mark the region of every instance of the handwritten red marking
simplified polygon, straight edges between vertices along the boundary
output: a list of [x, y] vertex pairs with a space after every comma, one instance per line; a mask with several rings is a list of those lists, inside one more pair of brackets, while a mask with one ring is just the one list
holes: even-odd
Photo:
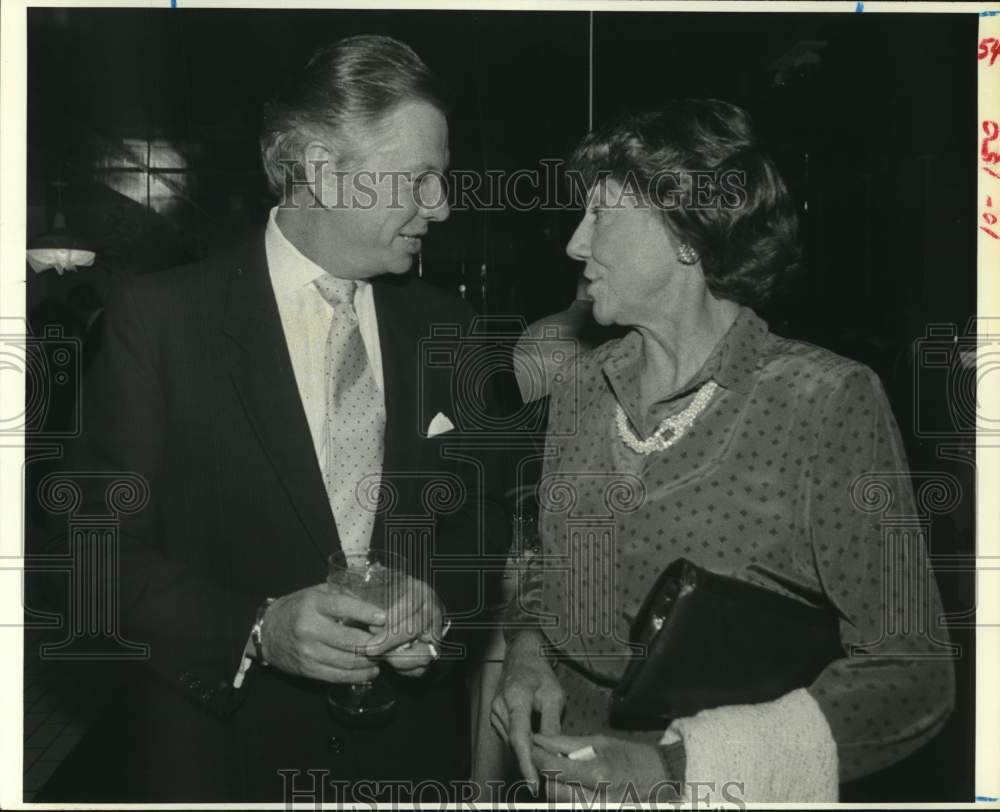
[[992, 66], [1000, 53], [1000, 40], [992, 37], [980, 39], [978, 51], [978, 58], [980, 61], [984, 59], [988, 56], [990, 57], [989, 66]]
[[981, 149], [981, 155], [984, 162], [989, 163], [1000, 163], [1000, 152], [995, 152], [989, 149], [989, 144], [1000, 136], [1000, 125], [995, 121], [985, 119], [982, 123], [982, 129], [988, 138], [983, 139]]
[[993, 238], [1000, 240], [1000, 235], [985, 226], [980, 226], [981, 229]]
[[987, 173], [996, 178], [1000, 179], [1000, 174], [993, 170], [987, 167], [980, 167]]

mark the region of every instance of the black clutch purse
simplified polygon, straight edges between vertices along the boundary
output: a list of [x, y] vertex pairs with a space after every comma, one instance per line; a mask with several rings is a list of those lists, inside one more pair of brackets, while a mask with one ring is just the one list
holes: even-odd
[[645, 600], [631, 628], [630, 642], [643, 648], [644, 655], [631, 661], [609, 700], [612, 722], [630, 728], [658, 727], [701, 710], [726, 705], [755, 703], [773, 700], [790, 691], [811, 684], [828, 663], [844, 655], [836, 616], [832, 611], [811, 607], [788, 597], [729, 576], [713, 573], [680, 558], [666, 568]]

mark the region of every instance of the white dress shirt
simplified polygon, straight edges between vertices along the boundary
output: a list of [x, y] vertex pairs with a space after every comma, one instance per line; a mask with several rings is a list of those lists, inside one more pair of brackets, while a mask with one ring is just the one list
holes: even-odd
[[[320, 461], [326, 459], [325, 439], [326, 405], [326, 344], [333, 317], [333, 309], [313, 282], [327, 272], [306, 257], [284, 236], [277, 224], [276, 207], [271, 209], [265, 232], [265, 249], [269, 274], [290, 356], [300, 398], [303, 405], [316, 455], [316, 464], [322, 469]], [[366, 281], [358, 280], [354, 303], [361, 335], [375, 382], [384, 400], [384, 388], [378, 327], [372, 287]], [[233, 681], [234, 688], [240, 688], [251, 665], [254, 651], [251, 634], [247, 641], [241, 663]]]
[[[314, 280], [327, 272], [302, 254], [282, 233], [276, 222], [277, 206], [271, 210], [265, 233], [265, 246], [270, 279], [274, 291], [299, 393], [305, 412], [318, 462], [325, 459], [326, 385], [326, 343], [333, 316], [333, 310], [314, 284]], [[375, 382], [385, 398], [378, 327], [372, 285], [359, 279], [354, 302], [361, 335]]]

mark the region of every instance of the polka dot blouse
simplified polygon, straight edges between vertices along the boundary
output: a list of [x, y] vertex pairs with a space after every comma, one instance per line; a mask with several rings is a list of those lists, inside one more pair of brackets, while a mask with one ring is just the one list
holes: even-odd
[[[525, 578], [516, 619], [527, 620], [523, 611], [540, 612], [545, 633], [572, 665], [556, 668], [567, 692], [566, 733], [608, 732], [606, 683], [624, 671], [629, 624], [660, 572], [681, 556], [710, 570], [739, 577], [837, 614], [846, 656], [830, 665], [808, 689], [825, 714], [838, 746], [842, 781], [859, 777], [895, 762], [927, 741], [943, 724], [953, 704], [954, 685], [946, 632], [938, 627], [941, 606], [897, 428], [880, 383], [872, 370], [817, 347], [775, 336], [751, 310], [744, 309], [691, 383], [642, 414], [638, 408], [642, 342], [635, 332], [576, 358], [553, 384], [546, 459], [540, 490], [543, 550]], [[615, 406], [620, 403], [639, 437], [648, 437], [664, 418], [688, 406], [696, 389], [712, 378], [720, 387], [686, 435], [670, 448], [643, 456], [623, 445], [615, 425]]]

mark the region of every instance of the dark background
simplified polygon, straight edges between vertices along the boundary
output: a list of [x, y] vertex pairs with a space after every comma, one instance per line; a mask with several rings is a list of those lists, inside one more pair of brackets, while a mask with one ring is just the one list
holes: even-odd
[[[934, 556], [969, 556], [974, 552], [972, 466], [917, 429], [953, 422], [940, 372], [921, 367], [917, 342], [932, 324], [953, 323], [961, 333], [975, 308], [976, 16], [969, 15], [604, 13], [594, 14], [594, 121], [676, 96], [710, 96], [748, 108], [800, 203], [805, 260], [802, 272], [766, 315], [777, 332], [815, 342], [867, 363], [879, 372], [892, 400], [914, 470], [951, 472], [964, 485], [966, 496], [955, 513], [935, 519], [929, 533]], [[354, 33], [381, 32], [404, 39], [455, 86], [456, 104], [450, 122], [453, 169], [537, 169], [540, 158], [562, 158], [588, 127], [588, 14], [584, 12], [415, 12], [86, 9], [28, 10], [28, 238], [49, 230], [57, 201], [52, 181], [68, 181], [61, 200], [71, 230], [90, 241], [98, 254], [94, 267], [63, 275], [28, 271], [28, 309], [37, 327], [74, 285], [89, 281], [101, 295], [122, 275], [148, 273], [221, 250], [255, 233], [272, 204], [259, 163], [256, 142], [259, 107], [288, 71], [300, 65], [317, 46]], [[564, 307], [573, 298], [577, 268], [563, 253], [579, 212], [461, 212], [433, 230], [424, 247], [425, 277], [453, 291], [464, 283], [467, 297], [480, 312], [537, 318]], [[955, 627], [960, 704], [944, 733], [908, 762], [845, 791], [845, 800], [973, 800], [974, 665], [971, 630]], [[947, 608], [952, 614], [975, 609], [970, 575], [938, 573]]]

